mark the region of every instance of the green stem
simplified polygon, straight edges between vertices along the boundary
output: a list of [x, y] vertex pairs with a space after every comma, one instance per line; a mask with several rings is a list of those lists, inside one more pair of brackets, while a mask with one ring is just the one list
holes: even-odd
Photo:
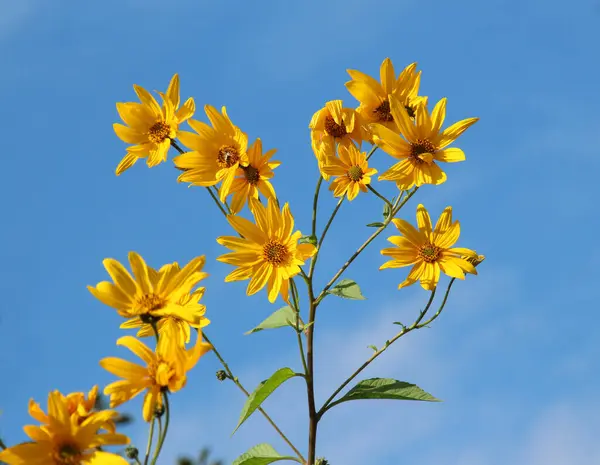
[[[212, 348], [212, 352], [216, 355], [228, 376], [248, 398], [251, 394], [246, 390], [238, 379], [233, 373], [226, 362], [220, 354], [213, 343], [212, 343], [203, 330], [202, 334], [207, 343], [211, 344]], [[307, 462], [302, 455], [266, 412], [261, 406], [258, 410], [267, 420], [276, 431], [294, 452], [303, 463]]]
[[7, 447], [4, 442], [3, 442], [1, 438], [0, 439], [0, 448], [2, 449], [6, 449]]
[[413, 195], [417, 192], [418, 188], [415, 188], [396, 206], [392, 210], [391, 214], [384, 220], [383, 225], [376, 230], [353, 254], [338, 271], [322, 290], [316, 300], [316, 305], [318, 305], [325, 296], [327, 292], [350, 265], [369, 244], [383, 232], [391, 221], [399, 211]]
[[165, 410], [164, 413], [165, 418], [164, 429], [161, 436], [160, 435], [158, 443], [151, 465], [156, 465], [159, 456], [166, 438], [168, 430], [170, 418], [170, 409], [168, 395], [166, 391], [162, 393], [163, 397]]
[[295, 283], [293, 279], [290, 279], [291, 283], [292, 295], [294, 303], [294, 308], [296, 316], [295, 329], [303, 367], [305, 377], [308, 376], [308, 371], [302, 338], [302, 331], [300, 328], [300, 307], [298, 297], [298, 291]]
[[326, 235], [331, 225], [341, 206], [345, 199], [343, 196], [338, 202], [329, 219], [320, 237], [317, 245], [317, 249], [311, 261], [309, 268], [308, 277], [312, 278], [317, 261], [320, 250]]
[[316, 409], [314, 390], [314, 335], [316, 312], [317, 306], [315, 302], [312, 278], [308, 281], [309, 307], [309, 325], [307, 333], [307, 374], [306, 378], [309, 418], [309, 431], [308, 460], [307, 465], [315, 465], [316, 457], [316, 449], [317, 429], [319, 418]]
[[150, 453], [154, 431], [155, 423], [155, 419], [154, 415], [153, 415], [149, 431], [148, 441], [147, 444], [145, 457], [144, 461], [144, 465], [148, 465], [148, 461], [150, 457]]
[[373, 145], [370, 151], [367, 155], [366, 159], [367, 161], [372, 157], [374, 153], [377, 149], [378, 147], [377, 145]]
[[386, 198], [378, 192], [369, 184], [368, 186], [367, 184], [367, 188], [372, 192], [378, 197], [386, 203], [390, 208], [391, 211], [393, 208], [393, 204]]
[[323, 179], [322, 177], [319, 177], [316, 187], [313, 200], [312, 226], [312, 232], [311, 234], [313, 237], [316, 236], [317, 210], [318, 208], [318, 201], [320, 189]]
[[339, 402], [334, 402], [335, 397], [359, 374], [372, 362], [390, 347], [393, 343], [406, 334], [416, 329], [420, 329], [426, 326], [435, 320], [441, 313], [446, 304], [450, 290], [456, 278], [452, 278], [449, 283], [441, 304], [438, 310], [430, 319], [423, 323], [421, 322], [433, 303], [437, 288], [432, 291], [429, 299], [425, 307], [420, 313], [417, 319], [409, 327], [403, 326], [403, 329], [385, 344], [382, 348], [378, 350], [366, 361], [348, 378], [339, 386], [325, 402], [317, 414], [320, 419], [324, 413]]

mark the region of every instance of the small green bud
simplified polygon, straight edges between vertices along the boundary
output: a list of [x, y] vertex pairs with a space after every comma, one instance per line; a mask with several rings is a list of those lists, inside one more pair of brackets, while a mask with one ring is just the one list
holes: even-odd
[[219, 381], [225, 381], [223, 380], [230, 378], [224, 370], [220, 370], [216, 372], [216, 376]]
[[329, 465], [329, 464], [326, 458], [320, 457], [321, 458], [317, 458], [316, 461], [315, 465]]
[[163, 405], [157, 405], [157, 406], [155, 409], [154, 415], [156, 418], [160, 418], [164, 415], [165, 411], [165, 406]]
[[125, 450], [125, 454], [127, 458], [132, 459], [137, 459], [139, 454], [139, 452], [137, 448], [133, 446], [127, 446]]

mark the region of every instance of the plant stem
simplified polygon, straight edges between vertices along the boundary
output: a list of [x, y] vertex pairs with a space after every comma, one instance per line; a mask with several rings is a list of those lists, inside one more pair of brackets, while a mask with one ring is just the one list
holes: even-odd
[[372, 192], [378, 197], [386, 203], [390, 208], [391, 209], [393, 209], [393, 204], [386, 198], [378, 192], [369, 184], [368, 186], [367, 184], [367, 188]]
[[[202, 334], [205, 340], [212, 346], [212, 350], [215, 354], [229, 377], [244, 394], [248, 397], [251, 394], [246, 390], [238, 379], [233, 373], [214, 345], [203, 330]], [[306, 463], [305, 459], [299, 451], [291, 442], [261, 406], [258, 409], [276, 431], [294, 452], [303, 463]]]
[[316, 237], [317, 210], [318, 208], [318, 200], [320, 189], [323, 179], [322, 177], [319, 177], [316, 187], [313, 200], [313, 204], [312, 227], [312, 231], [311, 235]]
[[318, 413], [319, 419], [328, 410], [337, 403], [332, 401], [346, 386], [372, 362], [380, 355], [384, 352], [397, 340], [406, 334], [416, 329], [422, 328], [428, 325], [436, 319], [441, 313], [446, 303], [451, 288], [456, 278], [452, 278], [449, 283], [441, 304], [437, 312], [429, 319], [423, 323], [421, 322], [431, 306], [432, 305], [437, 288], [432, 291], [429, 299], [425, 307], [420, 313], [417, 319], [409, 327], [403, 326], [403, 329], [385, 344], [382, 348], [378, 350], [366, 361], [348, 378], [339, 386], [325, 402]]
[[378, 147], [377, 145], [373, 145], [370, 151], [367, 155], [366, 159], [367, 161], [372, 157], [374, 153], [377, 149]]
[[0, 447], [1, 449], [5, 449], [7, 448], [5, 444], [2, 440], [1, 438], [0, 440]]
[[312, 278], [308, 282], [309, 304], [309, 325], [307, 335], [307, 364], [308, 370], [306, 378], [309, 416], [309, 434], [308, 457], [307, 465], [314, 465], [316, 457], [316, 443], [318, 422], [319, 418], [316, 409], [314, 391], [314, 335], [316, 311], [317, 306], [315, 302], [312, 282]]
[[297, 335], [297, 339], [301, 357], [305, 377], [308, 376], [308, 371], [304, 349], [302, 339], [302, 331], [300, 328], [300, 309], [298, 297], [298, 291], [295, 283], [293, 279], [290, 279], [291, 283], [292, 295], [294, 303], [294, 308], [296, 315], [295, 330]]
[[148, 461], [150, 457], [150, 453], [154, 431], [155, 421], [156, 420], [154, 416], [153, 415], [149, 431], [148, 441], [147, 444], [145, 457], [144, 461], [144, 465], [148, 465]]
[[160, 437], [158, 443], [151, 465], [156, 465], [158, 458], [163, 446], [168, 431], [170, 416], [170, 409], [168, 395], [166, 391], [162, 393], [164, 401], [165, 413], [164, 411], [165, 419], [164, 428]]
[[325, 296], [327, 292], [350, 265], [367, 246], [384, 231], [387, 226], [398, 212], [415, 193], [417, 192], [418, 188], [413, 189], [398, 205], [393, 208], [391, 214], [384, 220], [383, 225], [376, 230], [353, 254], [326, 285], [320, 293], [315, 302], [317, 306]]
[[320, 249], [327, 233], [336, 215], [345, 199], [343, 196], [338, 202], [329, 219], [319, 239], [316, 252], [312, 259], [309, 267], [309, 271], [308, 275], [310, 278], [314, 274], [314, 270], [317, 262]]

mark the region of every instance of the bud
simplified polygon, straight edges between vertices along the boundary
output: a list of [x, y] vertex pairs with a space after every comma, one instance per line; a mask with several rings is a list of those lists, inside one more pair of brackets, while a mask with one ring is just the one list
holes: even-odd
[[187, 458], [181, 458], [179, 459], [178, 460], [178, 464], [176, 465], [194, 465], [194, 463], [191, 459]]
[[225, 381], [223, 380], [230, 378], [224, 370], [220, 370], [216, 372], [216, 376], [219, 381]]
[[165, 411], [165, 406], [163, 405], [157, 405], [154, 412], [154, 416], [157, 418], [161, 418], [164, 415]]
[[137, 459], [139, 454], [139, 452], [137, 448], [133, 446], [127, 446], [125, 450], [125, 454], [127, 458], [132, 459]]
[[316, 461], [315, 465], [329, 465], [328, 460], [323, 457], [319, 457], [321, 458], [317, 458]]

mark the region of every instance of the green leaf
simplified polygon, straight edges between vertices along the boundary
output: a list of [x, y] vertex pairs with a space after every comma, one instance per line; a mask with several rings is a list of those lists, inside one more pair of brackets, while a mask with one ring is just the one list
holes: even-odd
[[234, 434], [244, 421], [285, 381], [295, 376], [298, 376], [294, 371], [286, 367], [278, 370], [267, 380], [263, 381], [247, 399], [243, 407], [238, 424], [232, 434]]
[[384, 203], [383, 210], [383, 216], [386, 220], [391, 213], [391, 208], [389, 204], [388, 203]]
[[294, 457], [287, 456], [283, 456], [276, 452], [274, 448], [271, 445], [263, 443], [253, 447], [235, 459], [232, 465], [267, 465], [276, 461], [287, 460], [300, 461]]
[[378, 350], [376, 346], [374, 345], [370, 345], [366, 347], [373, 349], [372, 350], [376, 352], [378, 351]]
[[303, 243], [309, 243], [315, 245], [317, 244], [317, 237], [312, 235], [305, 235], [307, 236], [302, 236], [298, 241], [298, 243], [302, 244]]
[[380, 222], [374, 222], [366, 225], [368, 227], [374, 227], [378, 228], [384, 226], [384, 223]]
[[327, 292], [330, 294], [349, 299], [358, 300], [365, 300], [365, 297], [361, 293], [360, 289], [357, 283], [349, 279], [345, 279], [340, 281], [331, 289]]
[[358, 383], [340, 399], [330, 404], [328, 408], [340, 403], [353, 400], [374, 399], [407, 400], [439, 402], [441, 401], [417, 386], [409, 383], [387, 378], [374, 378], [365, 380]]
[[[277, 310], [257, 326], [251, 330], [246, 332], [245, 335], [246, 335], [260, 331], [264, 329], [271, 329], [289, 326], [295, 328], [296, 320], [296, 312], [288, 305]], [[300, 325], [299, 330], [303, 330], [304, 326], [301, 318], [299, 321]]]

